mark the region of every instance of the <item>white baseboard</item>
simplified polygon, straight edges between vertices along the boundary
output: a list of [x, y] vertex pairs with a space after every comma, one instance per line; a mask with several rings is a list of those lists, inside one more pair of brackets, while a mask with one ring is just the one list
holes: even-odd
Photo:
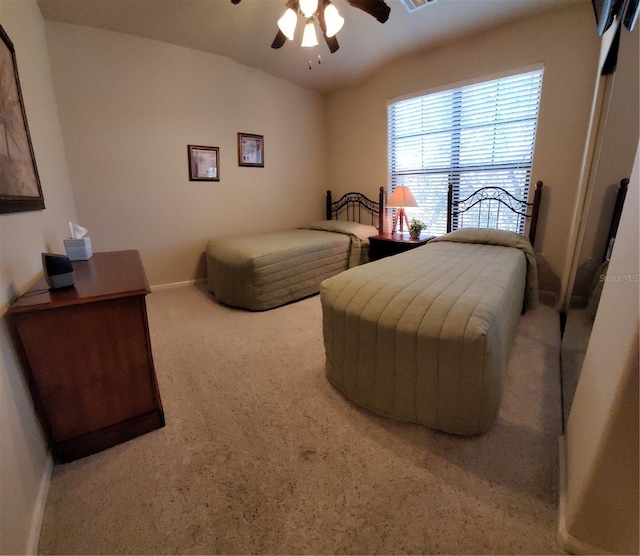
[[27, 541], [26, 554], [37, 554], [41, 529], [43, 521], [45, 508], [52, 476], [54, 464], [52, 456], [49, 455], [44, 469], [42, 475], [35, 503]]
[[565, 436], [559, 437], [559, 493], [556, 541], [562, 549], [572, 554], [611, 554], [611, 552], [594, 546], [579, 540], [574, 537], [567, 531], [566, 524], [566, 507], [567, 485], [567, 475], [565, 451]]
[[152, 292], [183, 287], [192, 286], [196, 284], [206, 282], [206, 277], [201, 279], [197, 279], [179, 282], [163, 284], [155, 285], [151, 286], [151, 290]]

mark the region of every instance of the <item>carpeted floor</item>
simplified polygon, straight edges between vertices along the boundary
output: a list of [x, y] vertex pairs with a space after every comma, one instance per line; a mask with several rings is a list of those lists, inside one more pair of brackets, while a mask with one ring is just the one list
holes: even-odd
[[40, 540], [39, 553], [90, 554], [345, 554], [562, 554], [555, 542], [557, 447], [561, 429], [559, 374], [559, 321], [557, 312], [545, 305], [523, 316], [510, 362], [507, 384], [499, 421], [489, 433], [476, 437], [455, 437], [416, 425], [380, 418], [348, 402], [325, 379], [319, 296], [263, 313], [250, 313], [221, 306], [200, 286], [155, 292], [148, 297], [148, 311], [156, 369], [167, 422], [166, 427], [90, 457], [55, 468]]

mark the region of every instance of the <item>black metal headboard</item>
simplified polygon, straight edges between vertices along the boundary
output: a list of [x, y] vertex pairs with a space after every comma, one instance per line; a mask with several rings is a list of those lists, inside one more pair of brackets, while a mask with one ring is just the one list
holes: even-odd
[[621, 180], [617, 192], [616, 199], [607, 238], [607, 243], [605, 251], [603, 255], [602, 261], [609, 260], [610, 258], [618, 228], [624, 203], [626, 196], [628, 187], [629, 179], [626, 178]]
[[384, 188], [380, 186], [378, 202], [373, 201], [361, 193], [351, 192], [345, 194], [338, 200], [333, 203], [331, 190], [326, 191], [326, 220], [338, 219], [340, 214], [344, 214], [347, 220], [370, 224], [377, 227], [380, 233], [384, 233]]
[[[454, 225], [458, 227], [463, 227], [464, 214], [472, 208], [481, 203], [488, 203], [488, 209], [483, 212], [480, 208], [474, 212], [474, 216], [476, 227], [485, 227], [500, 228], [500, 210], [502, 206], [508, 210], [507, 215], [513, 217], [514, 214], [530, 219], [529, 232], [529, 239], [533, 246], [535, 240], [543, 182], [537, 181], [533, 202], [529, 203], [525, 200], [518, 199], [501, 187], [491, 186], [480, 188], [464, 199], [460, 200], [454, 198], [453, 186], [449, 184], [447, 219], [447, 232], [452, 231]], [[497, 203], [497, 209], [492, 212], [491, 208]], [[494, 220], [490, 224], [489, 220]]]

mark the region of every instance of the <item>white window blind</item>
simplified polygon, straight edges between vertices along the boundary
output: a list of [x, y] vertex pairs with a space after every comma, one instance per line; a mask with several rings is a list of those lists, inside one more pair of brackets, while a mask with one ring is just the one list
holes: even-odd
[[[406, 209], [409, 218], [419, 218], [427, 224], [427, 232], [436, 235], [446, 233], [447, 193], [449, 182], [453, 185], [454, 196], [463, 199], [480, 187], [495, 186], [503, 188], [519, 199], [527, 199], [533, 156], [542, 81], [542, 69], [396, 102], [388, 105], [389, 161], [390, 184], [391, 192], [397, 186], [409, 186], [420, 208]], [[514, 214], [508, 222], [501, 213], [499, 227], [522, 233], [525, 219]], [[460, 226], [475, 226], [473, 214], [467, 214]], [[481, 227], [491, 226], [484, 215]]]

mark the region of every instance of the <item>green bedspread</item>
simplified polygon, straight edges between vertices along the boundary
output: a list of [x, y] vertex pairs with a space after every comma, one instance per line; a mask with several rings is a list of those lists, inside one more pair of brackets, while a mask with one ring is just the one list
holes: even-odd
[[351, 268], [369, 262], [368, 254], [369, 244], [368, 238], [378, 234], [378, 230], [375, 227], [355, 222], [335, 220], [323, 220], [312, 223], [302, 229], [319, 230], [344, 234], [349, 236], [350, 240], [348, 267]]
[[226, 304], [251, 310], [267, 310], [318, 292], [322, 281], [338, 273], [368, 260], [368, 237], [378, 233], [375, 227], [344, 221], [318, 221], [303, 229], [239, 236], [232, 236], [213, 239], [208, 242], [206, 254], [208, 289], [215, 294], [217, 300]]
[[497, 229], [477, 228], [463, 228], [436, 238], [431, 243], [444, 241], [464, 243], [468, 243], [492, 245], [511, 247], [521, 250], [525, 255], [527, 262], [527, 270], [524, 305], [527, 309], [536, 307], [538, 303], [538, 282], [537, 263], [534, 251], [528, 238], [524, 236], [507, 231]]
[[[500, 406], [508, 356], [515, 336], [528, 282], [527, 304], [532, 307], [537, 301], [535, 270], [527, 245], [508, 233], [492, 234], [462, 230], [423, 247], [346, 271], [323, 282], [321, 286], [321, 296], [327, 377], [338, 390], [359, 404], [383, 415], [420, 423], [452, 433], [475, 434], [487, 431], [495, 420]], [[472, 235], [481, 243], [470, 243]], [[505, 242], [516, 247], [504, 247]]]

